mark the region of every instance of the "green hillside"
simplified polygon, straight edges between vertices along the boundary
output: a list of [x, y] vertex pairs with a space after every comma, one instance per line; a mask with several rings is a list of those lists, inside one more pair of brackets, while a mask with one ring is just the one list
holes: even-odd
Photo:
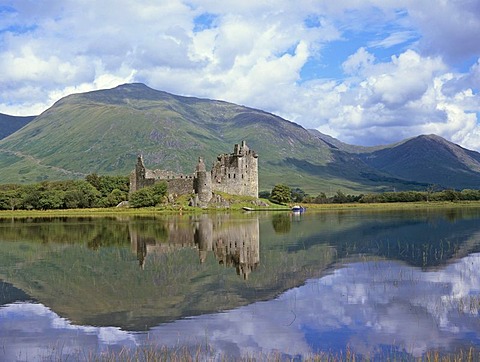
[[391, 146], [361, 155], [362, 159], [371, 166], [395, 177], [419, 181], [444, 188], [465, 189], [480, 189], [480, 153], [467, 150], [436, 135], [422, 135]]
[[[456, 146], [446, 141], [431, 143], [431, 157], [426, 158], [429, 153], [423, 152], [419, 142], [406, 151], [402, 149], [407, 143], [373, 148], [348, 145], [317, 131], [307, 130], [294, 123], [263, 111], [220, 101], [178, 96], [152, 89], [142, 84], [125, 84], [115, 88], [66, 96], [24, 127], [0, 140], [0, 183], [29, 183], [47, 180], [83, 178], [90, 173], [109, 175], [128, 175], [133, 168], [138, 154], [143, 154], [147, 168], [160, 168], [189, 174], [193, 173], [199, 156], [203, 156], [207, 165], [212, 164], [218, 154], [232, 152], [234, 144], [246, 139], [248, 146], [259, 154], [259, 174], [260, 190], [269, 190], [280, 181], [292, 187], [298, 187], [313, 195], [323, 192], [334, 194], [338, 190], [347, 193], [355, 193], [400, 190], [424, 190], [431, 184], [457, 188], [471, 187], [477, 184], [480, 154], [465, 150], [456, 152], [457, 158], [442, 159], [449, 154], [436, 151], [445, 148], [446, 143], [451, 150]], [[419, 177], [427, 170], [426, 165], [439, 171], [427, 177]], [[416, 162], [406, 159], [407, 155], [416, 158]], [[464, 177], [474, 181], [464, 183]], [[444, 168], [435, 166], [448, 165]]]
[[111, 89], [73, 95], [63, 98], [21, 130], [0, 141], [0, 163], [3, 171], [0, 177], [0, 182], [24, 182], [83, 177], [88, 173], [126, 175], [133, 169], [137, 154], [143, 154], [147, 167], [168, 169], [176, 172], [193, 173], [199, 155], [205, 158], [207, 165], [212, 163], [219, 153], [233, 152], [233, 145], [243, 140], [259, 154], [259, 167], [260, 189], [267, 190], [280, 181], [294, 187], [300, 187], [312, 193], [331, 192], [341, 189], [348, 192], [373, 191], [384, 186], [385, 180], [378, 181], [378, 175], [371, 180], [371, 175], [377, 173], [354, 156], [340, 150], [333, 150], [325, 143], [300, 126], [269, 113], [225, 102], [178, 96], [154, 90], [142, 84], [127, 84]]

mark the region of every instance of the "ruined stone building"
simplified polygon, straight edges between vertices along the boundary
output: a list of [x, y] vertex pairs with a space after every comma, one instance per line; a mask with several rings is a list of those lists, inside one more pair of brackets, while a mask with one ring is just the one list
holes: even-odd
[[258, 155], [247, 147], [245, 140], [240, 144], [235, 144], [233, 153], [229, 154], [222, 154], [218, 156], [211, 170], [207, 171], [204, 161], [200, 156], [194, 173], [190, 175], [181, 174], [163, 170], [150, 170], [145, 167], [143, 157], [139, 156], [135, 167], [130, 176], [130, 192], [136, 191], [144, 187], [153, 185], [155, 182], [166, 181], [169, 195], [178, 195], [193, 194], [195, 199], [195, 204], [202, 206], [211, 201], [213, 194], [217, 191], [235, 195], [258, 197]]

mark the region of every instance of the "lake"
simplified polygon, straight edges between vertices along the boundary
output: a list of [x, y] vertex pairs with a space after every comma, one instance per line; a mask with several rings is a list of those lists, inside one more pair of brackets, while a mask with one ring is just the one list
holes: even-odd
[[420, 357], [432, 352], [447, 353], [480, 349], [480, 208], [422, 209], [410, 211], [349, 211], [292, 213], [288, 212], [141, 217], [39, 218], [0, 219], [0, 361], [75, 360], [93, 360], [116, 353], [124, 356], [139, 351], [162, 350], [166, 353], [200, 355], [200, 359], [247, 358], [302, 359], [317, 355], [378, 359]]

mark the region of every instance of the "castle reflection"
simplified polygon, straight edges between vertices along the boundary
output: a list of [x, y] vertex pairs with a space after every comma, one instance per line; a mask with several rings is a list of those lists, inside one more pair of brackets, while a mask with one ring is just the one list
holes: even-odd
[[259, 219], [237, 219], [233, 220], [228, 216], [213, 219], [206, 215], [186, 219], [178, 218], [166, 221], [161, 227], [163, 231], [154, 236], [151, 231], [145, 230], [137, 224], [133, 223], [129, 226], [132, 251], [136, 252], [140, 267], [145, 269], [145, 263], [149, 255], [169, 253], [184, 248], [197, 248], [200, 263], [205, 263], [208, 253], [212, 252], [219, 264], [235, 268], [238, 275], [247, 280], [250, 273], [256, 269], [260, 262], [259, 249]]

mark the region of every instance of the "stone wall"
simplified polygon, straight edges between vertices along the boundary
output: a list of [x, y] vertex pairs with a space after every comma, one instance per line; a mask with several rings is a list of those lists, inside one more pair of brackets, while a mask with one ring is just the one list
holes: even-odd
[[167, 191], [169, 195], [175, 194], [177, 195], [181, 195], [192, 194], [194, 191], [194, 179], [192, 176], [191, 178], [171, 179], [162, 180], [167, 183]]
[[180, 174], [165, 170], [150, 170], [145, 168], [142, 156], [138, 157], [136, 166], [130, 177], [130, 192], [136, 191], [144, 187], [153, 185], [156, 182], [164, 181], [167, 182], [169, 194], [183, 195], [186, 194], [195, 194], [195, 198], [200, 206], [205, 206], [212, 198], [213, 192], [217, 191], [235, 195], [240, 195], [258, 197], [258, 157], [256, 153], [248, 148], [244, 140], [241, 145], [235, 144], [233, 153], [219, 155], [211, 170], [207, 171], [202, 158], [199, 158], [195, 173], [191, 175]]
[[234, 153], [230, 154], [225, 154], [218, 156], [217, 160], [212, 169], [212, 190], [219, 191], [231, 194], [258, 197], [258, 156], [254, 151], [250, 150], [244, 141], [241, 146], [235, 144]]

